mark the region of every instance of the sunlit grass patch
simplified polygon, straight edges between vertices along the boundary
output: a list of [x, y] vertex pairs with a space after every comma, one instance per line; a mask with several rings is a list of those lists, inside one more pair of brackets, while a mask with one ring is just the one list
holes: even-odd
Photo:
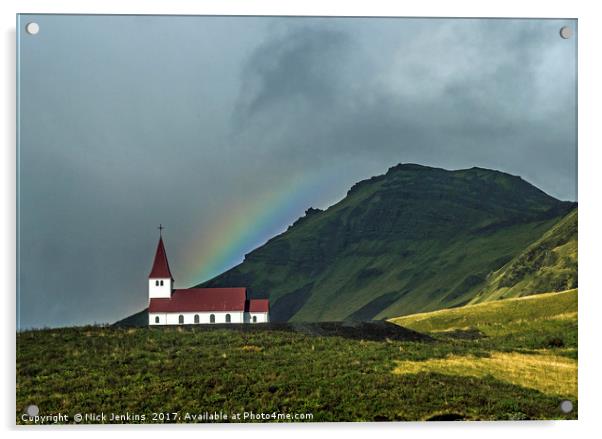
[[471, 327], [484, 328], [486, 332], [497, 332], [501, 329], [512, 332], [508, 324], [551, 319], [561, 314], [565, 320], [572, 316], [577, 317], [577, 290], [570, 290], [565, 292], [541, 294], [532, 296], [488, 302], [462, 307], [417, 314], [390, 319], [391, 322], [419, 331], [437, 331]]
[[414, 374], [424, 372], [438, 373], [448, 375], [482, 377], [491, 376], [499, 380], [532, 389], [538, 390], [548, 395], [565, 396], [577, 399], [577, 361], [563, 356], [546, 354], [542, 355], [511, 352], [493, 352], [490, 357], [477, 357], [472, 355], [462, 356], [452, 355], [445, 358], [420, 361], [396, 361], [397, 365], [393, 372], [397, 374]]
[[577, 320], [578, 316], [576, 311], [574, 312], [570, 312], [564, 313], [549, 317], [549, 319], [556, 320]]

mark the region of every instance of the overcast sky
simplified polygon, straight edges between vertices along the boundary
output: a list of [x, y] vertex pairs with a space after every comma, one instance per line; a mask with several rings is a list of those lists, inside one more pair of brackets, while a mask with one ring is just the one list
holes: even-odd
[[[112, 322], [147, 306], [147, 278], [158, 238], [157, 224], [163, 223], [167, 251], [177, 287], [187, 288], [240, 262], [245, 254], [285, 228], [311, 206], [323, 208], [339, 200], [356, 181], [383, 173], [398, 162], [411, 162], [453, 169], [481, 166], [516, 174], [561, 200], [576, 200], [576, 37], [566, 40], [558, 36], [562, 25], [577, 26], [569, 20], [336, 19], [332, 18], [170, 17], [25, 15], [19, 24], [20, 220], [19, 324], [20, 328]], [[26, 22], [37, 21], [41, 29], [35, 37], [24, 32]]]

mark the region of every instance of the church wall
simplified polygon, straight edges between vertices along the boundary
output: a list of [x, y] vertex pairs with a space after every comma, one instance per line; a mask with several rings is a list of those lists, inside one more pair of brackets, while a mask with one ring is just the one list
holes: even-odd
[[[149, 313], [149, 324], [150, 326], [159, 325], [164, 325], [166, 320], [166, 314], [164, 313]], [[156, 317], [159, 317], [159, 323], [156, 323], [155, 320]]]
[[[245, 323], [266, 323], [269, 322], [269, 318], [268, 313], [256, 312], [247, 312], [249, 313], [245, 313], [244, 319]], [[256, 321], [254, 322], [253, 321], [253, 317], [256, 317]]]
[[231, 318], [231, 323], [244, 323], [243, 314], [245, 313], [238, 311], [228, 313], [224, 312], [194, 312], [172, 313], [149, 313], [149, 325], [157, 325], [155, 322], [155, 317], [159, 316], [159, 321], [158, 325], [179, 325], [179, 317], [181, 314], [184, 318], [184, 324], [195, 324], [194, 318], [197, 314], [199, 317], [199, 324], [211, 324], [210, 318], [211, 314], [215, 315], [215, 323], [226, 323], [226, 314], [230, 314]]

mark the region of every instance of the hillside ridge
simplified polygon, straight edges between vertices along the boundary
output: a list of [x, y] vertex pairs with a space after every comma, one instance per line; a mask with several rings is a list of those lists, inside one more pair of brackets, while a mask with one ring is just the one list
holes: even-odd
[[253, 295], [270, 295], [272, 318], [278, 321], [370, 320], [466, 304], [472, 300], [489, 275], [508, 263], [549, 230], [577, 204], [559, 201], [517, 176], [478, 167], [453, 171], [409, 163], [389, 167], [386, 173], [363, 180], [353, 185], [342, 200], [324, 210], [311, 208], [285, 231], [247, 254], [241, 264], [202, 284], [208, 286], [248, 285]]

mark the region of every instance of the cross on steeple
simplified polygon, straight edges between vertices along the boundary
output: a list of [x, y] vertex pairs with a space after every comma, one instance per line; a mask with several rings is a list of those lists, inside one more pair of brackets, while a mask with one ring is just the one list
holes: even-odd
[[[158, 281], [156, 282], [161, 282], [161, 279], [171, 279], [171, 282], [173, 282], [173, 277], [170, 271], [166, 253], [163, 241], [161, 235], [158, 242], [154, 260], [149, 279], [154, 279]], [[161, 224], [157, 227], [161, 233], [165, 227]], [[161, 286], [163, 285], [157, 284], [155, 286]]]

